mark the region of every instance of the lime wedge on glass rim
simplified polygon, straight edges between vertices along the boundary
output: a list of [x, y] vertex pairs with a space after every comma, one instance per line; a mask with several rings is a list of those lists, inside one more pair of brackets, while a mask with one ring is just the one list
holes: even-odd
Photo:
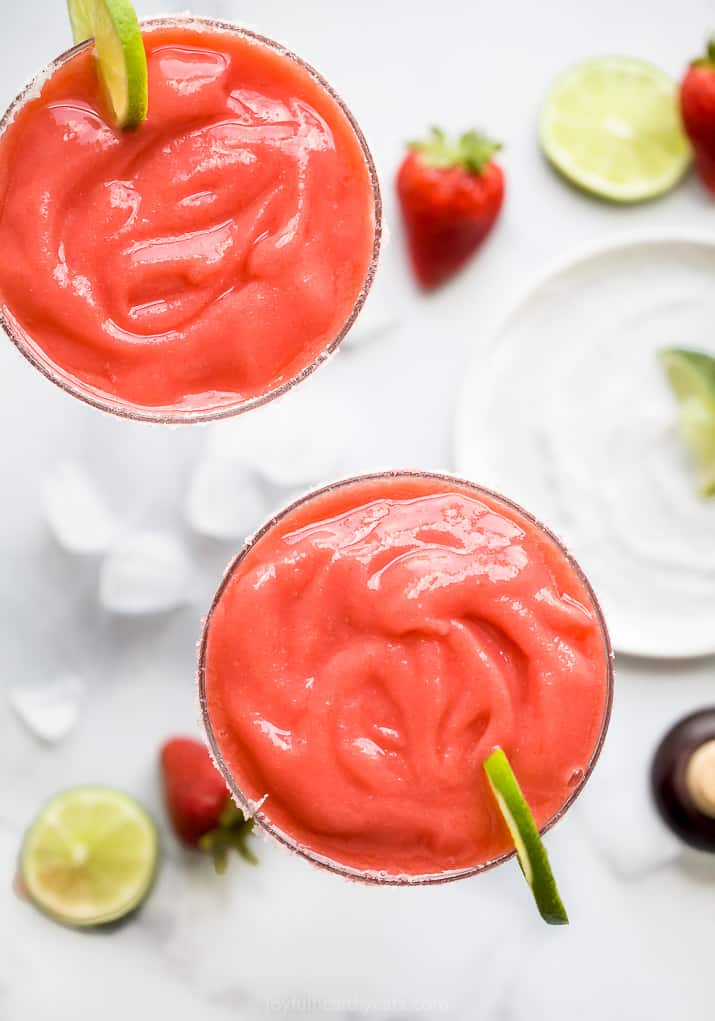
[[546, 851], [531, 812], [505, 753], [501, 748], [496, 748], [483, 763], [491, 789], [514, 841], [519, 864], [526, 880], [532, 890], [537, 907], [543, 919], [552, 925], [569, 924], [568, 916], [559, 894]]
[[695, 463], [700, 494], [704, 497], [715, 497], [715, 357], [702, 352], [679, 349], [667, 349], [659, 352], [659, 358], [678, 402], [680, 431]]
[[122, 128], [136, 127], [146, 119], [148, 104], [148, 69], [139, 21], [130, 0], [67, 0], [75, 44], [94, 38], [99, 75], [113, 112], [117, 125]]
[[626, 57], [611, 56], [587, 60], [567, 70], [552, 86], [543, 107], [540, 122], [540, 141], [546, 157], [569, 180], [584, 190], [605, 199], [622, 203], [637, 202], [653, 198], [671, 189], [685, 173], [691, 158], [691, 149], [682, 129], [678, 107], [676, 84], [667, 74], [649, 63]]
[[158, 836], [154, 822], [142, 806], [128, 795], [110, 788], [86, 786], [60, 792], [45, 805], [26, 833], [20, 855], [20, 878], [29, 897], [39, 908], [56, 921], [66, 925], [79, 927], [96, 926], [119, 920], [139, 906], [151, 888], [158, 860]]

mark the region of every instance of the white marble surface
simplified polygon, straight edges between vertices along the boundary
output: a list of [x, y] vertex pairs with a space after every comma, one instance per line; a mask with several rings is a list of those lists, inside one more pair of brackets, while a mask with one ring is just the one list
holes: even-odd
[[[71, 401], [33, 373], [8, 344], [0, 344], [0, 423], [5, 441], [0, 452], [0, 597], [4, 687], [70, 674], [86, 680], [78, 725], [61, 746], [40, 744], [27, 733], [4, 696], [0, 701], [0, 1017], [4, 1021], [122, 1021], [126, 1018], [219, 1021], [272, 1018], [491, 1021], [631, 1019], [711, 1021], [715, 1014], [711, 983], [715, 881], [714, 860], [674, 849], [647, 810], [643, 772], [653, 740], [677, 715], [715, 699], [715, 662], [618, 661], [613, 731], [602, 762], [580, 803], [548, 838], [573, 925], [553, 931], [539, 924], [515, 866], [441, 889], [367, 890], [312, 870], [277, 848], [262, 846], [260, 868], [238, 867], [218, 881], [205, 863], [184, 855], [165, 830], [165, 859], [158, 886], [138, 919], [109, 933], [83, 936], [51, 925], [10, 892], [20, 835], [42, 799], [64, 785], [87, 781], [120, 784], [161, 814], [156, 768], [156, 747], [165, 734], [197, 728], [193, 673], [201, 613], [233, 545], [192, 537], [184, 522], [188, 483], [205, 436], [203, 429], [166, 430], [113, 421]], [[315, 63], [350, 101], [370, 140], [384, 176], [388, 218], [395, 229], [387, 289], [400, 313], [398, 327], [340, 355], [316, 377], [316, 386], [338, 390], [349, 443], [340, 455], [340, 471], [393, 465], [450, 468], [451, 413], [468, 354], [544, 264], [586, 244], [662, 227], [715, 230], [715, 209], [693, 180], [657, 204], [631, 209], [607, 208], [568, 189], [543, 165], [535, 145], [535, 117], [545, 84], [566, 62], [597, 52], [619, 51], [650, 58], [677, 74], [714, 23], [708, 0], [684, 0], [674, 8], [647, 0], [535, 4], [520, 0], [468, 5], [461, 0], [365, 0], [361, 3], [193, 0], [193, 12], [235, 17], [285, 41]], [[391, 182], [402, 141], [434, 121], [453, 129], [482, 124], [505, 140], [509, 195], [501, 227], [470, 270], [433, 299], [417, 298], [401, 261]], [[169, 614], [134, 620], [102, 611], [97, 598], [100, 563], [60, 552], [40, 514], [43, 482], [59, 459], [76, 459], [88, 470], [129, 530], [169, 528], [183, 538], [198, 578], [194, 602]], [[21, 81], [68, 43], [63, 0], [4, 5], [0, 103], [10, 100]], [[141, 0], [141, 14], [157, 13], [150, 0]]]

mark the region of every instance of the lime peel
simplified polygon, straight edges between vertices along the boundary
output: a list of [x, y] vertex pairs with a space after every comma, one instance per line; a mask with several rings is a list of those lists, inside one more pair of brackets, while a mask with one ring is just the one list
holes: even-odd
[[139, 20], [130, 0], [68, 0], [68, 8], [75, 43], [80, 43], [94, 37], [98, 73], [118, 126], [126, 129], [138, 127], [146, 118], [148, 106], [148, 67]]
[[27, 831], [20, 854], [20, 874], [23, 890], [34, 904], [55, 921], [74, 927], [97, 926], [117, 921], [136, 909], [149, 893], [155, 876], [158, 859], [158, 836], [155, 824], [144, 808], [130, 796], [111, 788], [84, 786], [60, 792], [45, 805]]
[[518, 861], [525, 878], [530, 887], [542, 918], [549, 924], [557, 925], [568, 924], [568, 915], [559, 894], [547, 854], [528, 804], [522, 792], [505, 752], [498, 746], [482, 764], [494, 796], [515, 844]]

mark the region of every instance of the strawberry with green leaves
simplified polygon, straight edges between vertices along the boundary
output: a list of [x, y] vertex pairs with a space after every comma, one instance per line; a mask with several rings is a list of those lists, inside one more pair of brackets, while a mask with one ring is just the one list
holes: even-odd
[[397, 187], [413, 267], [419, 283], [427, 290], [438, 286], [460, 269], [473, 255], [490, 232], [500, 213], [504, 196], [504, 174], [493, 158], [502, 146], [474, 131], [468, 131], [455, 142], [450, 141], [440, 129], [433, 127], [429, 141], [410, 143], [409, 150], [398, 172]]
[[253, 820], [246, 820], [229, 795], [224, 781], [212, 761], [206, 746], [193, 738], [177, 737], [167, 741], [161, 749], [160, 762], [166, 805], [177, 837], [186, 845], [212, 855], [217, 872], [224, 872], [227, 866], [229, 850], [234, 849], [248, 862], [257, 865], [257, 859], [247, 842], [253, 827]]
[[696, 167], [701, 179], [710, 192], [715, 193], [715, 37], [709, 42], [706, 55], [692, 62], [680, 85], [680, 108], [684, 128], [694, 148]]

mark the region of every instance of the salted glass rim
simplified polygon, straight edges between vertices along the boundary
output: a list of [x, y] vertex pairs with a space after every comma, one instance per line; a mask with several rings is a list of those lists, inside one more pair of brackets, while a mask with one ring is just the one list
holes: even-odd
[[602, 750], [611, 717], [614, 683], [614, 655], [604, 615], [597, 597], [583, 569], [558, 536], [546, 525], [516, 502], [500, 493], [451, 473], [419, 470], [389, 470], [349, 476], [310, 490], [277, 511], [244, 544], [239, 552], [230, 562], [204, 619], [199, 647], [198, 676], [198, 690], [202, 721], [212, 757], [222, 775], [235, 802], [262, 832], [315, 865], [346, 878], [373, 885], [412, 886], [431, 885], [453, 881], [483, 873], [507, 861], [516, 854], [514, 849], [474, 866], [431, 874], [391, 874], [382, 870], [361, 870], [320, 854], [300, 843], [271, 821], [261, 809], [262, 800], [258, 805], [244, 794], [223, 756], [213, 729], [206, 690], [206, 662], [208, 638], [213, 614], [234, 574], [244, 559], [257, 543], [290, 513], [313, 500], [332, 492], [361, 483], [386, 479], [427, 479], [471, 489], [477, 495], [486, 496], [521, 515], [551, 540], [584, 586], [593, 606], [602, 641], [606, 666], [606, 695], [599, 735], [582, 776], [562, 805], [539, 830], [541, 834], [546, 833], [565, 815], [585, 786], [591, 775]]
[[[196, 424], [230, 418], [258, 408], [286, 394], [308, 377], [338, 350], [362, 310], [375, 278], [382, 241], [382, 199], [377, 169], [365, 136], [350, 108], [329, 82], [315, 67], [278, 41], [228, 20], [189, 14], [141, 18], [142, 31], [151, 31], [176, 27], [193, 27], [238, 36], [260, 46], [264, 46], [299, 65], [331, 98], [345, 117], [358, 143], [369, 177], [374, 236], [370, 260], [363, 283], [350, 312], [334, 339], [320, 351], [312, 361], [279, 385], [248, 399], [199, 407], [138, 405], [112, 396], [79, 380], [52, 360], [16, 321], [10, 308], [8, 316], [0, 305], [0, 326], [23, 356], [47, 379], [69, 395], [104, 412], [129, 420], [167, 425]], [[37, 98], [43, 85], [72, 58], [93, 43], [91, 39], [67, 49], [46, 65], [25, 85], [0, 118], [0, 143], [9, 127], [26, 104]]]

